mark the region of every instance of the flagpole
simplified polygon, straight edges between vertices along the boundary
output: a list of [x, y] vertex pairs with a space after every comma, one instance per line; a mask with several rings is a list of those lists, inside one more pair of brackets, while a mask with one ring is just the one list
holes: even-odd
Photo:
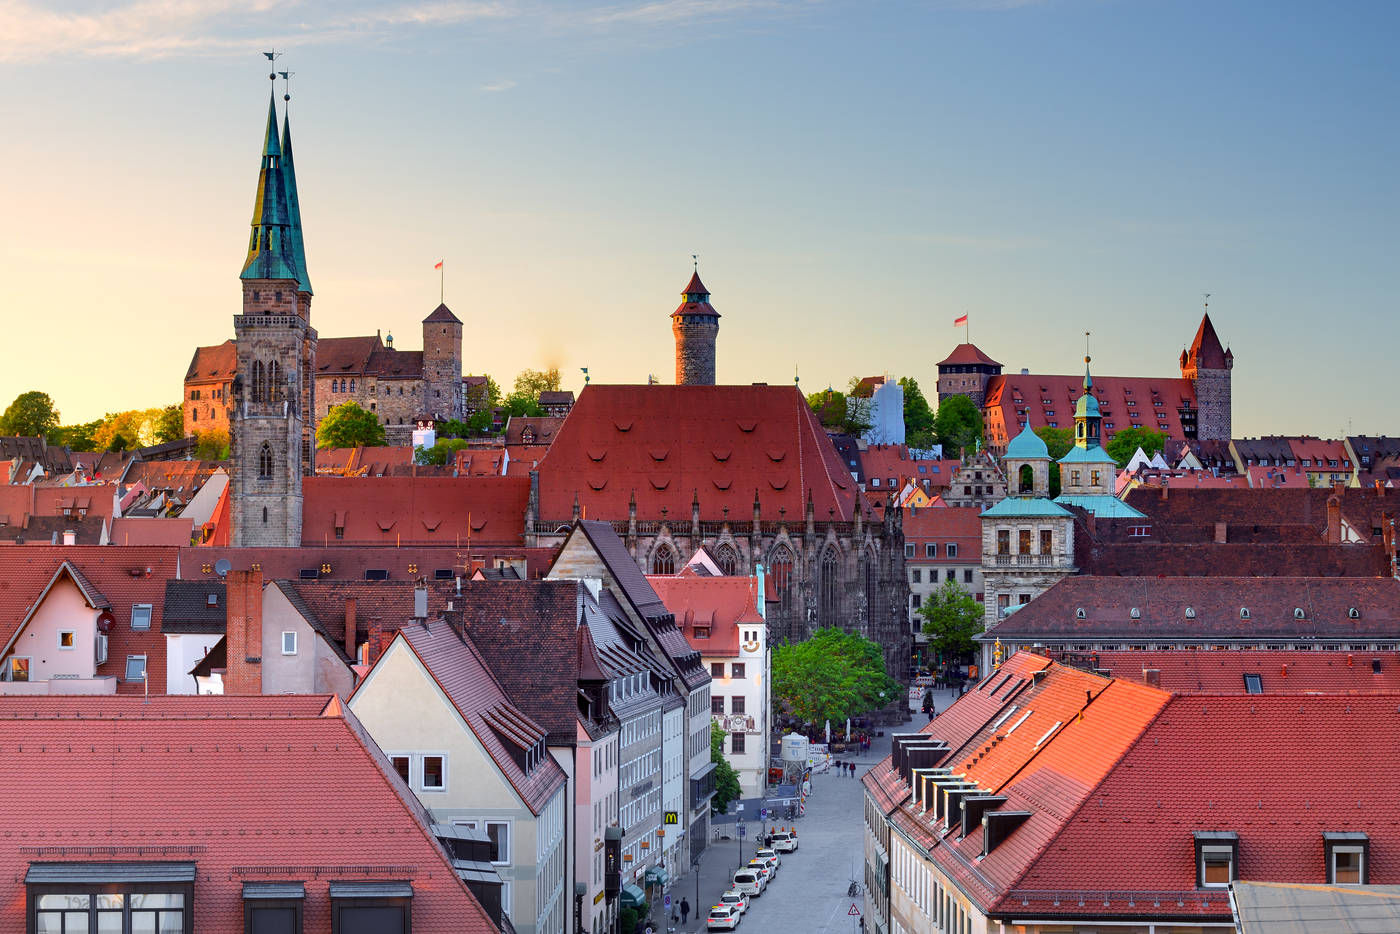
[[445, 260], [439, 264], [440, 278], [440, 304], [445, 304]]

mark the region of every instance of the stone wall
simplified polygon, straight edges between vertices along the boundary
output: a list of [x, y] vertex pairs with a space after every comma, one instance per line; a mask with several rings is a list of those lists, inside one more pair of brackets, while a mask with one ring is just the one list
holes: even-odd
[[717, 319], [702, 318], [697, 320], [693, 322], [680, 318], [673, 319], [673, 333], [676, 341], [675, 360], [675, 381], [677, 385], [716, 385], [716, 345], [718, 326]]
[[1194, 381], [1197, 399], [1198, 413], [1197, 436], [1199, 440], [1230, 440], [1232, 428], [1231, 405], [1231, 369], [1213, 370], [1202, 369], [1198, 371]]

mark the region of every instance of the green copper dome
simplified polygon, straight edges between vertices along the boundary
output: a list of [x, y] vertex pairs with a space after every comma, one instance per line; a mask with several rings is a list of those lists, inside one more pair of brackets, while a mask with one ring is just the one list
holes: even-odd
[[1003, 459], [1021, 460], [1049, 459], [1049, 452], [1046, 443], [1027, 424], [1019, 434], [1009, 442]]

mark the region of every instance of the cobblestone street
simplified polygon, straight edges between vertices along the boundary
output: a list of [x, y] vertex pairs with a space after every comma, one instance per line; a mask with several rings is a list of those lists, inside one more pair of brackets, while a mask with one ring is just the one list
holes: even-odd
[[[885, 736], [873, 738], [870, 751], [862, 756], [839, 756], [837, 762], [854, 762], [857, 769], [854, 778], [838, 769], [815, 776], [805, 816], [794, 821], [800, 839], [797, 853], [783, 854], [781, 867], [775, 880], [761, 897], [755, 899], [738, 930], [754, 932], [801, 932], [813, 934], [851, 934], [860, 930], [860, 917], [850, 913], [852, 905], [861, 911], [864, 897], [846, 895], [851, 881], [863, 882], [863, 792], [860, 776], [889, 753], [891, 734], [920, 728], [928, 720], [916, 712], [906, 725], [884, 728]], [[733, 838], [734, 824], [719, 826], [728, 839], [713, 840], [701, 858], [697, 892], [697, 878], [693, 872], [678, 879], [669, 891], [675, 905], [684, 896], [693, 908], [688, 923], [676, 927], [683, 932], [704, 931], [705, 914], [721, 892], [728, 889], [732, 873], [742, 861], [747, 863], [757, 846], [752, 836], [760, 821], [746, 821], [749, 836], [741, 841]], [[954, 701], [953, 691], [935, 691], [936, 707], [941, 712]], [[657, 930], [664, 932], [663, 905], [656, 905]]]

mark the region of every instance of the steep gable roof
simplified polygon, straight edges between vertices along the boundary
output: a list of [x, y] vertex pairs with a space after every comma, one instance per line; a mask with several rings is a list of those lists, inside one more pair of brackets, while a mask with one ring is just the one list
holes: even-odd
[[343, 544], [438, 544], [523, 545], [524, 523], [529, 494], [529, 478], [516, 477], [313, 477], [303, 479], [303, 544], [312, 545], [338, 541]]

